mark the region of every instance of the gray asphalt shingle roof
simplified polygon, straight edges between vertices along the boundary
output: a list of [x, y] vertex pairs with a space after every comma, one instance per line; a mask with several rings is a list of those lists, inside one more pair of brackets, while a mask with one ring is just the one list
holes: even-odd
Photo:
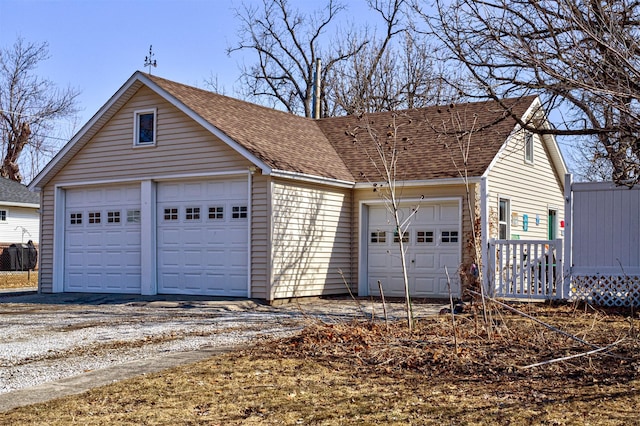
[[6, 202], [32, 204], [40, 204], [40, 199], [39, 194], [32, 192], [23, 184], [4, 178], [0, 178], [0, 203]]

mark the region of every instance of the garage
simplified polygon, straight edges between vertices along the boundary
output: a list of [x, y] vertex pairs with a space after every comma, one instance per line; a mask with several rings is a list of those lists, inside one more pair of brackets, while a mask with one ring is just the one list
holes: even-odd
[[141, 285], [141, 252], [140, 185], [125, 185], [110, 187], [73, 188], [65, 191], [65, 245], [64, 291], [75, 292], [119, 293], [140, 293]]
[[201, 181], [173, 182], [160, 182], [157, 186], [157, 248], [158, 270], [158, 293], [167, 294], [185, 294], [244, 297], [248, 297], [248, 225], [249, 221], [248, 184], [246, 177], [238, 179], [213, 179]]
[[[448, 297], [446, 267], [452, 279], [454, 295], [459, 293], [457, 272], [461, 259], [461, 216], [460, 201], [456, 199], [436, 202], [421, 202], [418, 211], [410, 221], [410, 225], [403, 238], [407, 249], [406, 256], [410, 293], [413, 297], [426, 297], [437, 298]], [[404, 297], [403, 277], [398, 242], [399, 236], [395, 228], [393, 216], [384, 205], [373, 205], [368, 208], [367, 258], [368, 294], [379, 295], [378, 280], [382, 283], [384, 295], [391, 297]], [[400, 215], [401, 219], [409, 217], [415, 204], [401, 206]]]

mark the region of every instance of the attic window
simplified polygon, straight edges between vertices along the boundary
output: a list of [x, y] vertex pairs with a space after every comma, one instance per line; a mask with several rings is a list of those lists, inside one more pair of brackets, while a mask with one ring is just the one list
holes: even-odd
[[529, 132], [528, 131], [525, 135], [524, 149], [525, 153], [525, 162], [533, 164], [534, 160], [534, 141], [533, 134]]
[[7, 210], [0, 210], [0, 222], [6, 222], [7, 220]]
[[149, 109], [147, 110], [139, 110], [134, 112], [134, 146], [153, 146], [156, 142], [156, 109]]

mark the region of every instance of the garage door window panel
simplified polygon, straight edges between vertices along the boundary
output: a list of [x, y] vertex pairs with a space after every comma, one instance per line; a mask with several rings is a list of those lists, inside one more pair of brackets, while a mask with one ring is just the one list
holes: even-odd
[[119, 211], [108, 211], [107, 214], [107, 223], [110, 224], [117, 224], [121, 223], [121, 212]]
[[386, 244], [386, 232], [384, 231], [375, 231], [371, 232], [371, 238], [370, 242], [374, 244]]
[[210, 206], [208, 209], [208, 218], [212, 220], [223, 220], [224, 218], [224, 207], [222, 206]]
[[177, 221], [178, 219], [178, 208], [165, 208], [163, 217], [165, 221]]
[[199, 221], [200, 219], [200, 207], [187, 207], [185, 210], [185, 220], [190, 221]]
[[233, 206], [232, 209], [232, 219], [245, 219], [248, 217], [248, 213], [247, 206]]
[[127, 210], [127, 223], [140, 223], [141, 219], [140, 220], [141, 217], [140, 210]]
[[89, 212], [88, 215], [88, 223], [91, 224], [100, 224], [101, 222], [101, 212]]
[[452, 231], [446, 230], [448, 231], [442, 231], [441, 234], [441, 243], [446, 244], [448, 244], [457, 243], [459, 238], [458, 237], [458, 231]]
[[82, 213], [78, 212], [73, 212], [71, 213], [70, 214], [70, 225], [81, 225], [82, 223]]
[[[406, 231], [405, 230], [402, 234], [402, 242], [406, 244], [407, 243], [409, 242], [409, 233]], [[400, 241], [400, 234], [397, 230], [395, 231], [394, 232], [394, 243], [399, 243]]]
[[428, 244], [432, 245], [436, 242], [435, 241], [434, 231], [426, 230], [418, 230], [416, 233], [416, 243], [419, 244]]

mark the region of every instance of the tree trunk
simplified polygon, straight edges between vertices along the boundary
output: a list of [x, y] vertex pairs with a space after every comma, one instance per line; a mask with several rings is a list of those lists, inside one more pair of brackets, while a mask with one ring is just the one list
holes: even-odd
[[0, 169], [0, 176], [20, 183], [22, 179], [17, 161], [24, 147], [28, 143], [31, 132], [29, 124], [27, 122], [23, 122], [16, 138], [13, 143], [9, 142], [7, 149], [7, 152], [3, 161], [2, 167]]

